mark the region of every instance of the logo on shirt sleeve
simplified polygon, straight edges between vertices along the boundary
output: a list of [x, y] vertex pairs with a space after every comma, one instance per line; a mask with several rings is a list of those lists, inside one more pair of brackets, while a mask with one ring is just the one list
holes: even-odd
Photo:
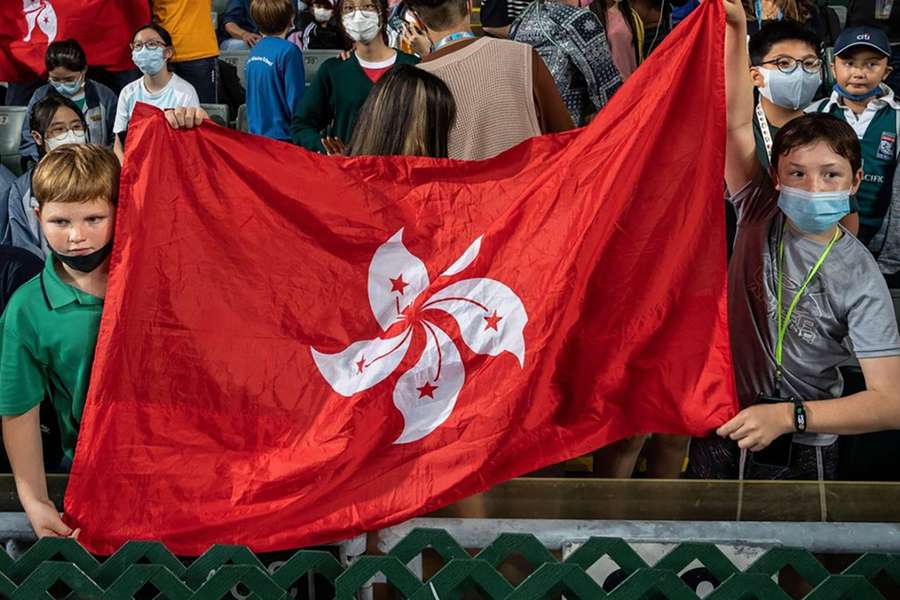
[[877, 152], [877, 158], [883, 160], [893, 160], [897, 141], [897, 136], [895, 133], [883, 132], [881, 136]]

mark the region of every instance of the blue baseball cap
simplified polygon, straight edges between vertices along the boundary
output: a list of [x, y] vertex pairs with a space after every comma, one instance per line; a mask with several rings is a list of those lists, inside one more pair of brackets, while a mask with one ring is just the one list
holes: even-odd
[[891, 57], [891, 47], [888, 37], [884, 31], [876, 27], [864, 26], [858, 26], [845, 29], [839, 35], [835, 42], [834, 49], [835, 55], [839, 55], [849, 49], [859, 47], [868, 47], [877, 51], [888, 57]]

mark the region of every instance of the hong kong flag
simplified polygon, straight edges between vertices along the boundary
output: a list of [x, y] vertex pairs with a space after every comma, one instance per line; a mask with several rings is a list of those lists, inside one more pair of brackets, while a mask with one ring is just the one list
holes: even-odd
[[133, 32], [137, 27], [150, 21], [149, 3], [145, 0], [1, 0], [0, 6], [0, 81], [12, 82], [36, 79], [45, 72], [45, 55], [47, 46], [54, 41], [75, 38], [84, 49], [90, 66], [107, 68], [111, 70], [125, 70], [133, 68], [129, 46]]
[[586, 130], [531, 140], [489, 161], [470, 162], [398, 157], [332, 158], [207, 124], [188, 132], [171, 130], [160, 113], [141, 105], [129, 132], [111, 273], [86, 410], [66, 501], [66, 517], [91, 551], [108, 554], [128, 539], [161, 539], [178, 554], [198, 554], [217, 541], [267, 551], [335, 541], [427, 512], [505, 480], [595, 449], [626, 436], [652, 431], [704, 435], [736, 412], [727, 331], [722, 177], [724, 154], [723, 11], [717, 2], [705, 2], [628, 82]]

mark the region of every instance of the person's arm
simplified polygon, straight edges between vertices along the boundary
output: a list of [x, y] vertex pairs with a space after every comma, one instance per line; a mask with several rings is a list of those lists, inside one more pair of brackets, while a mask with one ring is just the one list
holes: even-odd
[[239, 0], [230, 0], [227, 5], [225, 13], [222, 16], [223, 29], [230, 37], [244, 41], [249, 46], [254, 46], [262, 37], [258, 34], [250, 32], [242, 28], [238, 23], [245, 23], [249, 20], [249, 16], [246, 11], [244, 4]]
[[300, 51], [296, 46], [292, 45], [290, 51], [285, 54], [284, 59], [282, 79], [285, 86], [285, 96], [289, 107], [293, 110], [303, 98], [305, 91], [305, 70], [303, 58]]
[[114, 137], [113, 151], [116, 156], [121, 164], [124, 159], [124, 148], [120, 137], [117, 133]]
[[[859, 362], [865, 378], [867, 390], [842, 398], [804, 402], [807, 420], [807, 432], [843, 435], [859, 434], [885, 430], [900, 429], [900, 355], [880, 358], [861, 358]], [[717, 434], [737, 441], [740, 448], [755, 451], [763, 450], [777, 437], [794, 431], [794, 405], [790, 401], [776, 404], [761, 404], [746, 408], [730, 421], [718, 429]]]
[[482, 31], [486, 34], [492, 37], [507, 39], [509, 39], [510, 25], [503, 26], [496, 27], [486, 26], [482, 26]]
[[333, 118], [330, 102], [330, 85], [328, 80], [330, 67], [327, 60], [320, 68], [315, 77], [296, 106], [292, 120], [291, 131], [293, 143], [312, 151], [327, 153], [322, 141], [322, 132], [329, 124]]
[[753, 102], [753, 87], [749, 72], [749, 55], [747, 47], [747, 26], [743, 6], [740, 0], [723, 0], [726, 12], [725, 63], [727, 126], [725, 178], [729, 190], [733, 195], [740, 190], [757, 175], [760, 167], [755, 155], [755, 143], [752, 124], [754, 107]]
[[571, 117], [559, 93], [556, 83], [541, 57], [536, 51], [531, 50], [532, 62], [533, 92], [538, 120], [542, 133], [554, 133], [571, 130], [575, 127]]
[[2, 416], [2, 429], [4, 445], [14, 476], [18, 497], [35, 532], [38, 537], [77, 537], [79, 531], [71, 528], [64, 523], [57, 509], [49, 497], [44, 467], [39, 418], [41, 405], [36, 405], [21, 416]]

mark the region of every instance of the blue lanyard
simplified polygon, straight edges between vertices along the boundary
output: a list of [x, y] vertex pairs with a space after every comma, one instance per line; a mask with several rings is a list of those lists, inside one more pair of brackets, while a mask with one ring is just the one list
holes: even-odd
[[[764, 21], [763, 17], [762, 0], [756, 0], [755, 5], [755, 9], [757, 20], [760, 24]], [[783, 20], [783, 12], [780, 8], [776, 20], [780, 21]]]
[[460, 40], [476, 38], [475, 34], [471, 32], [455, 32], [443, 38], [434, 45], [434, 51], [436, 51], [447, 45]]

